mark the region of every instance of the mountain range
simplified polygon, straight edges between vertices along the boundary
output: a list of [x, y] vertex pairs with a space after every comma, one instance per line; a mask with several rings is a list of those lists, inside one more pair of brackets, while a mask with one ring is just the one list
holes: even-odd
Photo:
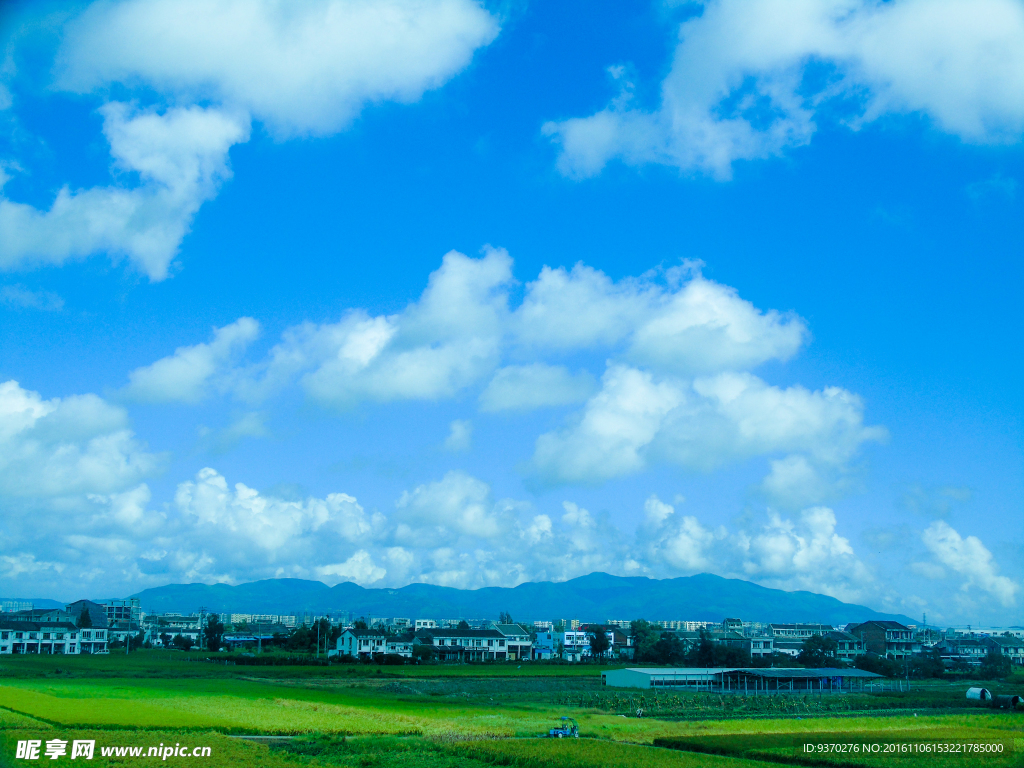
[[143, 590], [137, 593], [144, 611], [190, 613], [201, 607], [220, 613], [300, 614], [349, 612], [353, 617], [464, 618], [496, 619], [500, 611], [510, 613], [516, 621], [575, 619], [585, 622], [625, 619], [722, 621], [727, 616], [762, 622], [817, 622], [835, 624], [883, 618], [913, 624], [909, 616], [881, 613], [870, 608], [808, 591], [790, 592], [708, 574], [659, 580], [642, 577], [623, 577], [596, 572], [563, 582], [528, 582], [512, 588], [492, 587], [470, 590], [419, 583], [399, 588], [365, 588], [347, 581], [331, 587], [317, 581], [294, 579], [271, 579], [237, 585], [176, 584]]

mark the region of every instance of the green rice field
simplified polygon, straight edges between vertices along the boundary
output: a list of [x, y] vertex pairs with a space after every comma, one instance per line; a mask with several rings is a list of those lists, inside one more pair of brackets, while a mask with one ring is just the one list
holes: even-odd
[[[1024, 713], [967, 706], [964, 683], [915, 684], [910, 692], [757, 698], [602, 689], [597, 665], [321, 666], [236, 666], [202, 660], [201, 656], [143, 651], [132, 656], [76, 657], [24, 656], [0, 660], [0, 765], [29, 765], [15, 756], [18, 741], [93, 739], [97, 745], [94, 765], [127, 765], [146, 757], [98, 754], [100, 747], [141, 748], [178, 744], [209, 746], [203, 765], [330, 766], [405, 765], [414, 757], [418, 766], [669, 766], [732, 766], [746, 768], [762, 765], [883, 766], [1024, 766]], [[567, 715], [578, 720], [582, 738], [566, 740], [537, 738]], [[987, 686], [1000, 693], [1024, 690], [1019, 679]], [[170, 756], [161, 761], [172, 765], [198, 762], [196, 757]], [[642, 701], [645, 717], [631, 716]], [[62, 757], [44, 764], [57, 765], [71, 758]], [[961, 744], [959, 753], [943, 744]]]

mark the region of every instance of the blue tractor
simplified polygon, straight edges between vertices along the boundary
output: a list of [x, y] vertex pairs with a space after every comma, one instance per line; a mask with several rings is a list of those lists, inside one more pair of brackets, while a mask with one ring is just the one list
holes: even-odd
[[577, 722], [572, 717], [561, 716], [562, 725], [558, 727], [548, 730], [547, 738], [579, 738], [579, 730]]

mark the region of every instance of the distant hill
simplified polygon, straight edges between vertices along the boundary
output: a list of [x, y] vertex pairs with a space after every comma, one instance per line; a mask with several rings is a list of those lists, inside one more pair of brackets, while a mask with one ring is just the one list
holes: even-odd
[[564, 582], [530, 582], [511, 588], [492, 587], [470, 590], [416, 583], [398, 589], [367, 589], [346, 581], [331, 588], [321, 582], [295, 579], [272, 579], [232, 586], [225, 584], [180, 584], [148, 589], [136, 594], [146, 612], [191, 612], [204, 605], [208, 611], [249, 613], [342, 612], [368, 617], [497, 618], [500, 611], [508, 612], [518, 621], [577, 619], [584, 621], [645, 618], [652, 621], [674, 619], [720, 621], [729, 616], [751, 621], [844, 623], [874, 619], [914, 622], [906, 616], [880, 613], [864, 606], [844, 603], [832, 597], [804, 591], [791, 592], [763, 587], [749, 582], [706, 574], [662, 580], [595, 573]]

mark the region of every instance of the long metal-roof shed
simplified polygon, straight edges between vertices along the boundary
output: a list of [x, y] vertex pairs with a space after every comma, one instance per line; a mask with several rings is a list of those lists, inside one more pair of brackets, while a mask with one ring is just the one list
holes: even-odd
[[812, 669], [770, 668], [649, 668], [641, 667], [602, 671], [602, 684], [613, 687], [754, 694], [801, 692], [834, 692], [863, 688], [864, 681], [879, 679], [882, 675], [857, 669], [820, 668]]

